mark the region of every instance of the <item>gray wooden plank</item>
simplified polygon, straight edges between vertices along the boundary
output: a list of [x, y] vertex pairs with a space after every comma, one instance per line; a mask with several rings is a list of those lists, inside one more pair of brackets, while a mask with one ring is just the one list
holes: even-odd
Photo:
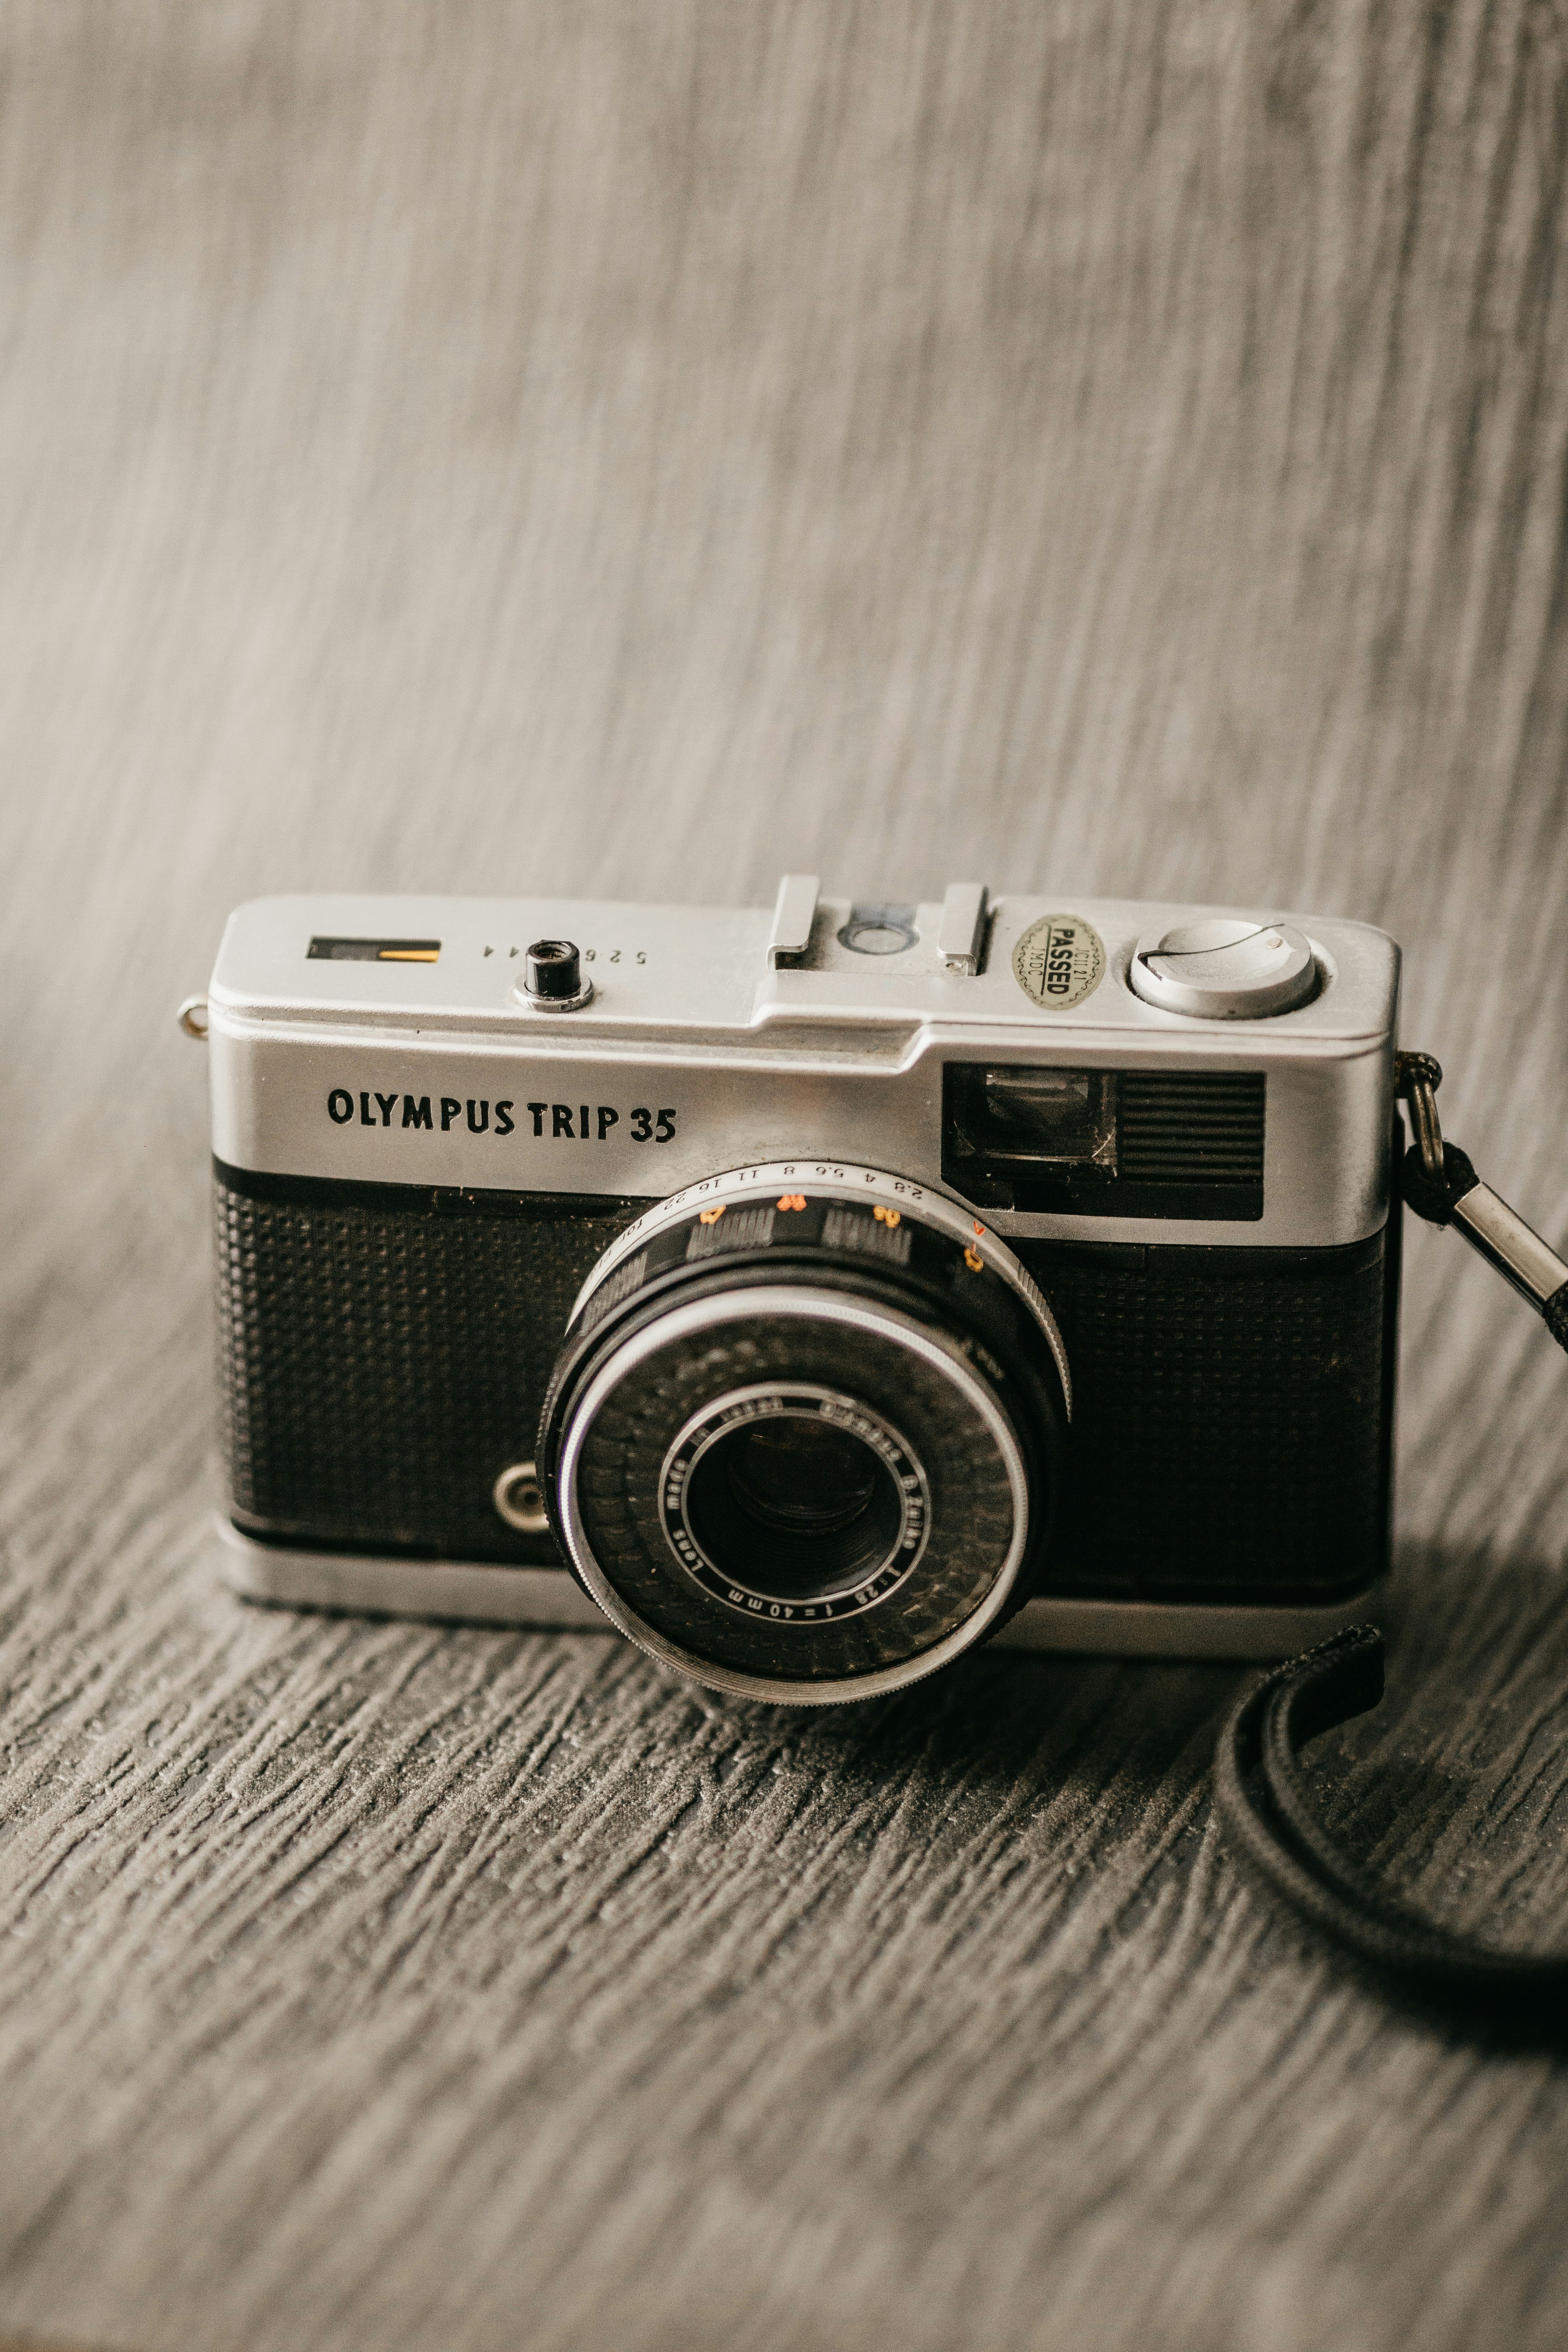
[[[171, 1023], [237, 898], [321, 884], [764, 898], [785, 866], [902, 897], [961, 871], [1015, 887], [1197, 896], [1361, 915], [1407, 947], [1405, 1035], [1445, 1058], [1450, 1129], [1549, 1236], [1568, 1233], [1562, 1089], [1568, 1028], [1563, 203], [1568, 94], [1560, 18], [1516, 5], [807, 5], [215, 7], [9, 4], [0, 13], [7, 366], [0, 373], [4, 961], [12, 1020], [4, 1088], [0, 1937], [0, 2318], [21, 2332], [132, 2347], [1436, 2347], [1559, 2341], [1568, 2098], [1559, 2063], [1394, 2011], [1269, 1916], [1216, 1847], [1205, 1777], [1226, 1671], [984, 1656], [897, 1700], [825, 1715], [749, 1706], [674, 1685], [619, 1643], [337, 1622], [242, 1610], [213, 1586], [204, 1549], [207, 1404], [202, 1066]], [[1541, 1940], [1566, 1931], [1563, 1367], [1535, 1324], [1450, 1236], [1412, 1236], [1403, 1404], [1401, 1627], [1388, 1705], [1325, 1757], [1324, 1801], [1351, 1838], [1445, 1916]]]

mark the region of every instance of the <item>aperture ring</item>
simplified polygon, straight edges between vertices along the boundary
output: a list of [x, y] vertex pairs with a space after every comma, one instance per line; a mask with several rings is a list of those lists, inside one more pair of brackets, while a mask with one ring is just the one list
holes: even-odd
[[[998, 1276], [1025, 1306], [1046, 1342], [1060, 1382], [1065, 1412], [1071, 1418], [1072, 1392], [1067, 1352], [1051, 1310], [1036, 1283], [1010, 1249], [965, 1206], [930, 1186], [857, 1163], [804, 1160], [752, 1165], [726, 1171], [684, 1188], [651, 1207], [625, 1229], [593, 1269], [574, 1303], [568, 1330], [576, 1329], [605, 1286], [616, 1282], [673, 1229], [694, 1220], [710, 1231], [735, 1213], [773, 1202], [776, 1220], [787, 1221], [793, 1211], [784, 1204], [831, 1202], [891, 1219], [883, 1231], [893, 1233], [906, 1217], [957, 1243], [976, 1273], [985, 1268]], [[773, 1237], [786, 1239], [784, 1223], [774, 1222]]]

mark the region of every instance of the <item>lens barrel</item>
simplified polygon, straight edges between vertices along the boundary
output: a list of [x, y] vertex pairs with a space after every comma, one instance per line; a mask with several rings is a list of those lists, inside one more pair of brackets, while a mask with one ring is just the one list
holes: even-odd
[[936, 1669], [998, 1625], [1029, 1596], [1048, 1533], [1068, 1405], [1066, 1360], [1047, 1307], [1016, 1259], [954, 1202], [879, 1171], [783, 1165], [711, 1180], [649, 1211], [607, 1255], [577, 1303], [544, 1409], [538, 1459], [552, 1524], [580, 1581], [620, 1629], [667, 1663], [710, 1685], [798, 1703], [851, 1700], [897, 1687]]

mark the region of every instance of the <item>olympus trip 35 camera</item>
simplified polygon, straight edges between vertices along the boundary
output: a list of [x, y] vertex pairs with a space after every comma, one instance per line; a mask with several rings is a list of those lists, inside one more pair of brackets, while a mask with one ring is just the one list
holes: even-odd
[[501, 898], [298, 897], [251, 902], [231, 917], [208, 992], [183, 1017], [210, 1040], [225, 1575], [254, 1600], [449, 1620], [618, 1630], [667, 1664], [716, 1687], [792, 1703], [858, 1699], [915, 1681], [990, 1636], [1016, 1646], [1233, 1658], [1283, 1656], [1362, 1616], [1387, 1557], [1399, 1219], [1390, 1213], [1398, 949], [1378, 930], [1345, 920], [1089, 899], [998, 898], [960, 882], [931, 904], [836, 903], [791, 876], [769, 912]]

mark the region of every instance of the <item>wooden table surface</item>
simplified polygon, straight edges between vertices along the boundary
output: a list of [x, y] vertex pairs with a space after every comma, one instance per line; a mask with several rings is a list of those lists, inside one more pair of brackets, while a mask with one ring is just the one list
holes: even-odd
[[[1367, 918], [1406, 947], [1404, 1038], [1444, 1058], [1448, 1129], [1549, 1238], [1568, 1233], [1568, 26], [1537, 0], [743, 0], [372, 5], [365, 0], [8, 0], [0, 9], [0, 872], [5, 887], [0, 1627], [0, 2330], [124, 2352], [841, 2352], [1381, 2351], [1561, 2346], [1568, 2327], [1568, 2073], [1390, 2004], [1268, 1913], [1215, 1842], [1206, 1765], [1229, 1670], [984, 1654], [899, 1698], [839, 1711], [770, 1710], [683, 1686], [615, 1638], [442, 1630], [254, 1612], [217, 1589], [209, 1559], [205, 1064], [173, 1023], [237, 898], [318, 886], [763, 900], [786, 867], [860, 896], [927, 896], [956, 874], [1034, 891], [1194, 897]], [[1438, 1914], [1528, 1942], [1568, 1937], [1568, 1370], [1535, 1320], [1448, 1234], [1411, 1237], [1402, 1409], [1399, 1638], [1382, 1713], [1323, 1747], [1322, 1801], [1349, 1840]]]

